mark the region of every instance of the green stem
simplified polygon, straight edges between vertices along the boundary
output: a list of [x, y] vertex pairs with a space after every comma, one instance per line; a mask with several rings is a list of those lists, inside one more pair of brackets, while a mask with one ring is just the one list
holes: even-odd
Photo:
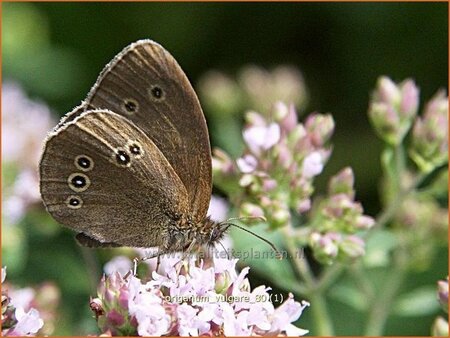
[[[302, 257], [298, 259], [293, 259], [294, 265], [296, 269], [298, 274], [304, 279], [306, 285], [310, 288], [314, 287], [316, 282], [314, 277], [309, 266], [308, 260]], [[295, 242], [295, 237], [291, 235], [291, 227], [283, 227], [283, 233], [284, 237], [286, 246], [289, 253], [292, 257], [296, 257], [296, 250], [297, 250]]]
[[406, 276], [407, 269], [405, 268], [406, 264], [406, 253], [401, 249], [402, 251], [397, 254], [394, 265], [385, 281], [380, 294], [376, 299], [369, 314], [369, 318], [365, 333], [366, 336], [381, 336], [382, 334], [393, 303], [398, 292]]
[[[308, 297], [311, 303], [311, 309], [313, 313], [313, 317], [315, 329], [316, 330], [315, 335], [324, 336], [333, 336], [333, 326], [328, 310], [325, 299], [321, 290], [317, 289], [317, 281], [312, 273], [307, 259], [303, 258], [301, 259], [294, 259], [294, 265], [298, 273], [303, 279], [305, 283], [305, 293]], [[290, 234], [293, 232], [292, 226], [283, 228], [283, 232], [286, 245], [288, 251], [291, 256], [295, 257], [296, 250], [295, 237]]]
[[318, 281], [316, 285], [316, 290], [318, 290], [322, 291], [327, 290], [330, 285], [334, 283], [338, 276], [343, 272], [344, 268], [345, 268], [343, 264], [336, 262], [331, 266], [326, 268]]
[[372, 302], [375, 296], [375, 292], [372, 284], [366, 272], [363, 267], [361, 262], [358, 262], [358, 264], [353, 265], [349, 270], [355, 282], [355, 283], [359, 289], [367, 298], [367, 302]]
[[[420, 185], [423, 180], [425, 179], [426, 175], [418, 175], [411, 183], [409, 187], [403, 188], [399, 188], [397, 194], [393, 200], [385, 210], [377, 216], [376, 220], [375, 227], [379, 229], [385, 226], [392, 218], [401, 206], [405, 199], [416, 187]], [[370, 231], [367, 236], [370, 236], [374, 231]]]
[[313, 312], [313, 316], [315, 323], [315, 329], [314, 336], [334, 336], [334, 331], [331, 319], [328, 312], [326, 302], [324, 296], [319, 292], [314, 292], [310, 295], [311, 307], [311, 311]]
[[401, 176], [405, 171], [405, 152], [404, 147], [402, 142], [401, 144], [397, 145], [394, 150], [395, 162], [395, 174], [396, 178], [394, 183], [396, 184], [397, 192], [401, 191]]

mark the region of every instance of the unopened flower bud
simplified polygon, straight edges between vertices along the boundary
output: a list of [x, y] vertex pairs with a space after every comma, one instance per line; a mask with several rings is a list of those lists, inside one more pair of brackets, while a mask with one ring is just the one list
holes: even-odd
[[239, 185], [242, 187], [247, 187], [251, 185], [255, 180], [255, 177], [253, 175], [249, 174], [245, 174], [240, 178], [239, 183]]
[[396, 145], [400, 143], [408, 131], [417, 112], [419, 91], [417, 87], [413, 81], [409, 79], [397, 85], [388, 78], [383, 76], [379, 78], [376, 89], [373, 95], [369, 108], [369, 116], [374, 127], [381, 138], [391, 145]]
[[355, 259], [364, 255], [365, 253], [365, 242], [359, 237], [353, 235], [349, 236], [348, 236], [342, 240], [339, 244], [339, 254], [345, 261], [349, 258], [351, 259]]
[[308, 197], [308, 199], [304, 199], [297, 202], [296, 209], [299, 214], [309, 211], [311, 207], [311, 201]]
[[322, 235], [317, 232], [313, 232], [310, 237], [310, 245], [313, 251], [315, 258], [320, 262], [324, 264], [331, 264], [337, 256], [339, 251], [338, 244], [340, 240], [341, 236], [336, 233], [329, 233]]
[[448, 290], [449, 292], [448, 277], [447, 280], [442, 280], [438, 281], [438, 299], [441, 306], [446, 313], [448, 313]]
[[423, 172], [428, 172], [448, 161], [448, 99], [444, 91], [439, 91], [427, 105], [423, 117], [416, 120], [413, 128], [412, 145], [410, 153], [412, 158]]
[[252, 203], [251, 203], [246, 202], [241, 205], [240, 212], [241, 216], [246, 217], [250, 216], [251, 217], [260, 217], [264, 216], [264, 211], [259, 206]]
[[354, 175], [351, 167], [346, 167], [337, 174], [330, 179], [328, 191], [329, 195], [332, 195], [342, 193], [347, 195], [353, 198], [355, 193], [353, 188], [354, 186]]
[[370, 229], [371, 228], [375, 225], [375, 221], [372, 217], [364, 215], [361, 215], [356, 217], [355, 225], [357, 229], [364, 230]]
[[408, 118], [415, 117], [417, 113], [419, 102], [419, 90], [415, 84], [413, 80], [409, 79], [403, 82], [400, 86], [401, 90], [401, 99], [399, 112], [403, 117]]
[[435, 320], [432, 326], [432, 336], [439, 337], [448, 337], [449, 335], [449, 325], [447, 320], [440, 316], [435, 319]]
[[307, 119], [305, 123], [305, 127], [312, 142], [315, 147], [322, 147], [329, 139], [333, 133], [335, 125], [334, 120], [331, 114], [311, 114]]
[[201, 78], [198, 85], [198, 92], [201, 98], [202, 103], [209, 111], [218, 115], [232, 114], [239, 110], [243, 102], [243, 98], [238, 84], [228, 76], [218, 71], [210, 71]]
[[275, 117], [276, 121], [279, 121], [280, 126], [282, 130], [287, 133], [291, 132], [298, 124], [297, 112], [295, 108], [292, 104], [288, 106], [284, 103], [278, 102], [275, 107]]
[[232, 159], [223, 151], [217, 148], [213, 148], [212, 166], [213, 174], [218, 175], [228, 175], [234, 172], [234, 165]]
[[280, 227], [285, 225], [289, 222], [290, 218], [290, 214], [289, 210], [286, 210], [281, 204], [275, 203], [274, 205], [274, 209], [271, 215], [273, 222], [274, 227]]
[[265, 179], [263, 179], [263, 189], [265, 192], [269, 192], [273, 190], [277, 187], [277, 181], [273, 179], [267, 178]]

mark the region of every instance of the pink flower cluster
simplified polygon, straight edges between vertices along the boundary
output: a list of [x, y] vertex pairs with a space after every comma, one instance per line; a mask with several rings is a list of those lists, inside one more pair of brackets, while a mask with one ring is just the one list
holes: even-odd
[[163, 335], [180, 336], [218, 335], [233, 336], [266, 335], [282, 335], [297, 336], [306, 334], [308, 331], [296, 327], [291, 323], [299, 319], [302, 312], [309, 304], [296, 302], [291, 294], [277, 309], [270, 299], [270, 288], [260, 286], [252, 290], [246, 276], [250, 268], [244, 268], [238, 275], [235, 269], [237, 260], [214, 258], [214, 261], [197, 261], [192, 258], [188, 261], [163, 260], [160, 273], [153, 271], [152, 278], [146, 282], [132, 275], [125, 277], [117, 272], [103, 278], [98, 291], [98, 298], [91, 300], [91, 307], [96, 315], [100, 329], [106, 334], [121, 335], [159, 336]]
[[43, 142], [49, 130], [54, 126], [55, 122], [49, 109], [45, 104], [31, 100], [18, 84], [5, 82], [2, 87], [2, 159], [8, 170], [14, 170], [14, 182], [6, 182], [3, 213], [7, 224], [15, 224], [26, 212], [28, 207], [40, 200], [37, 164], [41, 155]]
[[[300, 246], [310, 246], [317, 260], [323, 263], [329, 264], [336, 260], [354, 259], [365, 254], [365, 242], [356, 234], [375, 225], [373, 218], [363, 214], [362, 205], [355, 199], [353, 170], [347, 167], [330, 179], [327, 197], [313, 201], [314, 178], [321, 173], [331, 152], [328, 142], [334, 130], [334, 122], [332, 116], [314, 113], [308, 116], [303, 123], [298, 122], [297, 113], [294, 107], [278, 102], [267, 117], [255, 112], [248, 112], [246, 116], [247, 124], [243, 132], [246, 149], [243, 155], [234, 162], [223, 151], [215, 150], [213, 164], [216, 184], [224, 191], [229, 192], [229, 199], [233, 201], [242, 201], [239, 205], [241, 216], [265, 216], [271, 229], [290, 225], [294, 229], [291, 234]], [[300, 214], [307, 214], [309, 222], [302, 227], [297, 227], [291, 222]], [[229, 183], [238, 180], [240, 190]]]
[[34, 297], [33, 291], [29, 289], [16, 290], [14, 295], [9, 294], [7, 288], [5, 290], [5, 285], [3, 284], [6, 278], [6, 267], [1, 270], [2, 292], [2, 315], [1, 319], [2, 327], [2, 336], [33, 336], [43, 327], [44, 323], [40, 315], [39, 311], [32, 307], [30, 307], [31, 298]]
[[[313, 114], [308, 117], [304, 124], [298, 122], [295, 108], [278, 102], [273, 109], [270, 119], [256, 112], [248, 112], [246, 116], [247, 124], [243, 132], [243, 137], [247, 148], [243, 156], [237, 159], [236, 166], [227, 155], [216, 149], [213, 164], [213, 168], [217, 185], [221, 186], [221, 182], [228, 182], [231, 176], [238, 180], [244, 196], [238, 199], [245, 201], [240, 206], [241, 214], [245, 216], [266, 216], [271, 227], [283, 226], [290, 223], [291, 219], [290, 209], [294, 209], [299, 213], [303, 213], [309, 210], [311, 205], [310, 198], [314, 190], [312, 185], [314, 177], [320, 174], [330, 154], [327, 143], [334, 129], [334, 122], [330, 115]], [[228, 187], [224, 186], [225, 192]]]

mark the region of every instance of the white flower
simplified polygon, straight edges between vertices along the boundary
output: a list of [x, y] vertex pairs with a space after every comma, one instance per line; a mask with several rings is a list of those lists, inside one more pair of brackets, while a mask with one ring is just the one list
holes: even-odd
[[189, 272], [190, 278], [189, 282], [192, 286], [192, 288], [195, 294], [201, 296], [205, 295], [208, 290], [214, 290], [215, 284], [215, 272], [213, 267], [209, 268], [205, 270], [192, 266]]
[[247, 322], [248, 311], [241, 311], [236, 315], [234, 310], [230, 304], [223, 302], [222, 304], [221, 302], [223, 320], [224, 336], [251, 336], [251, 328], [248, 327]]
[[[152, 280], [144, 284], [134, 276], [125, 279], [119, 274], [108, 276], [103, 280], [103, 285], [99, 289], [102, 294], [98, 300], [100, 304], [105, 303], [105, 307], [109, 313], [104, 314], [107, 318], [117, 310], [111, 307], [121, 306], [120, 311], [128, 305], [129, 318], [137, 323], [137, 333], [141, 336], [157, 336], [170, 334], [184, 336], [218, 335], [235, 336], [282, 334], [303, 334], [308, 331], [295, 328], [291, 323], [298, 319], [305, 305], [295, 302], [292, 296], [276, 310], [268, 295], [269, 287], [261, 286], [251, 290], [247, 277], [249, 267], [244, 268], [238, 275], [235, 269], [237, 260], [214, 259], [214, 266], [205, 265], [203, 261], [197, 262], [194, 258], [188, 262], [181, 262], [175, 266], [168, 267], [163, 276], [154, 271]], [[107, 325], [100, 329], [104, 330], [112, 328]], [[120, 333], [121, 327], [112, 327]], [[233, 295], [235, 300], [225, 299]]]
[[207, 214], [211, 217], [211, 219], [217, 222], [218, 222], [222, 221], [226, 219], [229, 207], [225, 199], [214, 195], [212, 195]]
[[19, 307], [20, 308], [16, 308], [15, 316], [18, 321], [14, 329], [14, 333], [17, 335], [26, 335], [35, 334], [44, 324], [42, 319], [40, 318], [39, 311], [33, 308], [26, 312], [23, 308]]
[[198, 336], [207, 333], [210, 329], [210, 324], [208, 323], [209, 319], [205, 320], [205, 317], [201, 318], [197, 313], [199, 310], [194, 308], [191, 306], [184, 303], [177, 307], [177, 314], [179, 322], [179, 336]]
[[6, 278], [7, 271], [6, 273], [7, 268], [6, 266], [2, 268], [1, 271], [1, 283], [3, 284]]
[[39, 181], [37, 172], [34, 167], [33, 169], [25, 169], [20, 172], [15, 181], [13, 186], [11, 195], [5, 199], [3, 210], [4, 214], [12, 224], [13, 223], [17, 222], [25, 213], [28, 206], [40, 200], [39, 185]]
[[258, 163], [257, 159], [252, 155], [248, 154], [242, 157], [237, 159], [236, 163], [239, 169], [242, 173], [249, 173], [253, 172], [256, 168], [258, 164]]
[[9, 290], [9, 295], [11, 299], [11, 304], [16, 308], [21, 308], [25, 309], [29, 308], [31, 303], [35, 296], [35, 291], [31, 288], [30, 287], [26, 288], [13, 290]]
[[13, 83], [5, 83], [2, 87], [2, 160], [9, 162], [14, 162], [25, 168], [36, 168], [42, 149], [42, 143], [48, 132], [55, 124], [49, 109], [45, 104], [33, 101], [28, 98], [20, 86]]
[[269, 149], [277, 143], [280, 139], [280, 127], [277, 123], [272, 123], [267, 126], [253, 126], [247, 129], [243, 132], [243, 136], [245, 141], [251, 150], [255, 155], [260, 155], [261, 151]]
[[147, 290], [145, 285], [142, 285], [139, 279], [133, 276], [130, 280], [129, 285], [129, 292], [128, 307], [130, 315], [135, 316], [138, 323], [138, 334], [141, 336], [159, 336], [167, 333], [170, 327], [171, 320], [170, 316], [166, 313], [165, 309], [162, 305], [162, 299], [156, 293], [157, 290]]
[[244, 280], [249, 271], [250, 267], [246, 267], [242, 269], [240, 273], [237, 277], [233, 284], [233, 288], [232, 292], [233, 296], [238, 296], [241, 292], [241, 288], [244, 283]]
[[290, 324], [298, 319], [302, 313], [303, 310], [311, 304], [303, 300], [301, 304], [293, 300], [293, 294], [289, 294], [289, 298], [281, 305], [274, 311], [272, 322], [272, 326], [269, 332], [285, 332], [289, 336], [294, 336], [303, 335], [309, 332], [309, 331], [298, 328], [291, 324]]
[[270, 301], [269, 294], [266, 292], [271, 288], [267, 288], [263, 286], [259, 286], [252, 291], [250, 300], [252, 304], [249, 308], [249, 313], [247, 321], [247, 325], [256, 325], [260, 329], [266, 331], [270, 330], [271, 324], [269, 318], [274, 312], [274, 306]]
[[124, 256], [116, 256], [104, 265], [104, 270], [105, 274], [110, 275], [116, 272], [123, 276], [124, 275], [131, 270], [132, 266], [132, 262], [131, 261], [128, 257]]
[[303, 164], [302, 175], [307, 178], [311, 178], [315, 176], [316, 176], [322, 172], [324, 166], [323, 163], [322, 155], [318, 152], [312, 152], [312, 153], [305, 157], [304, 161], [303, 159]]

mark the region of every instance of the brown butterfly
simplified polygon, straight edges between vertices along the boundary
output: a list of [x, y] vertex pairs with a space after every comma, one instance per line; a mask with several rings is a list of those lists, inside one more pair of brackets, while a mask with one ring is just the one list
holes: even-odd
[[104, 69], [83, 103], [65, 116], [47, 138], [40, 164], [40, 190], [46, 208], [57, 221], [78, 232], [77, 239], [81, 245], [92, 247], [124, 246], [137, 247], [159, 247], [158, 255], [178, 251], [189, 251], [196, 245], [212, 245], [221, 239], [230, 225], [234, 225], [246, 231], [251, 231], [228, 222], [216, 223], [206, 216], [212, 189], [211, 154], [207, 125], [198, 99], [186, 76], [174, 58], [160, 45], [150, 40], [142, 40], [128, 46], [111, 61]]

